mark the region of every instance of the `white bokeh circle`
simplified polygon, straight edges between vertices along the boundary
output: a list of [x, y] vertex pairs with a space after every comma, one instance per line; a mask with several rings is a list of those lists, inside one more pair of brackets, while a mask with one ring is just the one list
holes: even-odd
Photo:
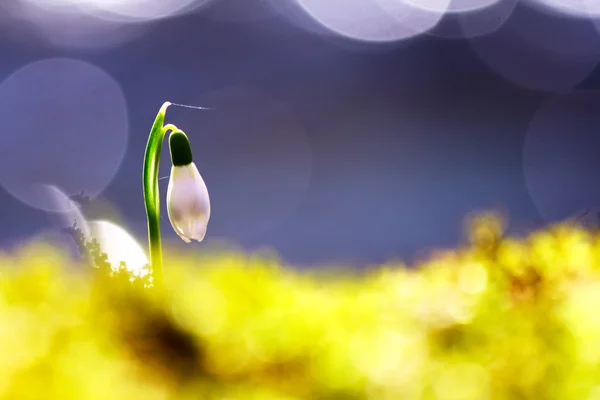
[[295, 27], [316, 35], [330, 35], [328, 36], [338, 35], [313, 18], [297, 0], [264, 0], [266, 6], [275, 11], [276, 15]]
[[[296, 0], [303, 10], [317, 22], [331, 32], [346, 38], [367, 42], [392, 42], [416, 36], [435, 26], [443, 16], [443, 12], [432, 12], [407, 3], [402, 0]], [[450, 0], [439, 0], [448, 4]]]
[[57, 187], [52, 185], [39, 185], [38, 190], [45, 192], [44, 195], [48, 197], [48, 202], [52, 204], [53, 212], [49, 213], [55, 223], [61, 230], [76, 227], [78, 228], [86, 241], [91, 240], [91, 233], [86, 219], [79, 204]]
[[[273, 7], [273, 2], [269, 0], [213, 0], [207, 6], [200, 9], [201, 15], [207, 18], [218, 21], [227, 22], [235, 22], [258, 21], [270, 18], [279, 14], [278, 8]], [[290, 0], [279, 0], [279, 2], [285, 2]]]
[[586, 78], [593, 71], [600, 61], [600, 36], [589, 19], [581, 18], [568, 18], [563, 15], [548, 13], [519, 2], [506, 22], [495, 33], [470, 39], [471, 46], [480, 59], [493, 71], [508, 81], [528, 89], [553, 92], [559, 92], [570, 90]]
[[533, 5], [548, 11], [570, 16], [588, 18], [595, 18], [600, 17], [600, 3], [596, 0], [529, 0]]
[[397, 2], [402, 2], [411, 6], [424, 10], [441, 13], [458, 13], [472, 11], [485, 8], [493, 5], [499, 2], [501, 0], [422, 0], [394, 0]]
[[122, 261], [126, 264], [127, 270], [131, 271], [135, 276], [144, 276], [150, 272], [145, 267], [150, 263], [141, 244], [122, 227], [110, 221], [102, 220], [94, 220], [88, 222], [89, 228], [91, 232], [91, 236], [97, 240], [101, 250], [107, 255], [107, 260], [113, 269], [117, 270]]
[[82, 192], [91, 197], [97, 196], [111, 181], [118, 169], [126, 151], [128, 131], [128, 113], [124, 95], [118, 83], [98, 67], [76, 59], [54, 58], [31, 63], [16, 71], [0, 84], [0, 117], [3, 133], [0, 137], [0, 184], [15, 198], [32, 207], [48, 211], [62, 211], [39, 185], [53, 185], [69, 195]]
[[106, 0], [77, 0], [78, 6], [87, 13], [105, 19], [115, 21], [147, 21], [160, 19], [170, 17], [187, 13], [208, 5], [214, 0]]
[[[471, 38], [491, 34], [498, 30], [508, 19], [512, 13], [518, 0], [500, 0], [486, 6], [468, 11], [446, 13], [437, 25], [427, 32], [428, 35], [444, 38], [454, 39]], [[452, 2], [450, 7], [452, 8]]]
[[[10, 38], [14, 41], [28, 41], [40, 39], [57, 47], [82, 49], [103, 49], [120, 46], [138, 37], [147, 30], [147, 26], [140, 24], [131, 24], [100, 19], [81, 10], [77, 3], [73, 0], [35, 1], [30, 0], [12, 8], [10, 13], [11, 19], [6, 23], [11, 31]], [[0, 5], [0, 14], [2, 14], [2, 8], [7, 6]], [[67, 19], [69, 24], [64, 24]]]

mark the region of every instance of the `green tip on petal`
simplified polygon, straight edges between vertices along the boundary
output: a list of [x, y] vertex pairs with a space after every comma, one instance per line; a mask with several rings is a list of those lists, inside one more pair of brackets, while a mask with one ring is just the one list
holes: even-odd
[[192, 163], [192, 153], [189, 141], [187, 137], [184, 132], [180, 131], [176, 131], [171, 134], [169, 138], [169, 142], [171, 158], [173, 166], [186, 166]]

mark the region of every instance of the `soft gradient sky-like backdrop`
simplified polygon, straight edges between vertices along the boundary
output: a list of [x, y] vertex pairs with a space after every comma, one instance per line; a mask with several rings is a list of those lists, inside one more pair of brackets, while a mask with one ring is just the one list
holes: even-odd
[[[85, 210], [91, 217], [115, 220], [145, 244], [145, 213], [142, 200], [141, 171], [145, 145], [155, 114], [164, 100], [213, 108], [207, 111], [171, 107], [166, 119], [186, 131], [192, 144], [196, 163], [209, 188], [213, 212], [205, 242], [193, 245], [200, 248], [224, 241], [252, 250], [264, 247], [276, 249], [284, 259], [297, 264], [340, 262], [367, 264], [398, 257], [409, 260], [433, 248], [453, 246], [462, 240], [462, 221], [471, 212], [499, 206], [508, 212], [514, 233], [600, 207], [600, 6], [585, 0], [351, 0], [248, 0], [174, 1], [10, 0], [0, 4], [0, 247], [7, 248], [57, 226], [50, 202], [32, 186], [51, 183], [72, 195], [82, 190], [96, 198]], [[163, 231], [167, 244], [184, 245], [169, 226], [163, 205]], [[169, 175], [170, 160], [164, 151], [161, 177]], [[168, 180], [160, 180], [163, 204]]]

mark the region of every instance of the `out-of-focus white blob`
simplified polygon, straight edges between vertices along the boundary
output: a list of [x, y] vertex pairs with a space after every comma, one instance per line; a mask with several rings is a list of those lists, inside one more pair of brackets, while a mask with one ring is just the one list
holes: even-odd
[[78, 5], [81, 9], [90, 14], [106, 20], [117, 21], [147, 21], [182, 15], [210, 4], [214, 0], [77, 0]]
[[[452, 1], [444, 0], [393, 0], [389, 3], [402, 3], [419, 9], [431, 11], [444, 13], [449, 10], [449, 6], [451, 5]], [[456, 0], [457, 2], [468, 3], [475, 3], [480, 2], [495, 1], [493, 0]]]
[[43, 196], [47, 197], [52, 207], [55, 211], [52, 214], [57, 217], [57, 222], [61, 229], [69, 228], [75, 226], [79, 228], [85, 239], [87, 241], [91, 240], [91, 232], [87, 222], [80, 209], [80, 206], [65, 193], [57, 187], [53, 185], [37, 185], [40, 191], [44, 191]]
[[[443, 12], [434, 12], [417, 7], [402, 0], [296, 0], [303, 10], [316, 21], [330, 31], [338, 35], [360, 41], [371, 42], [391, 42], [409, 38], [427, 31], [436, 25], [443, 16]], [[451, 0], [435, 0], [448, 4]]]
[[472, 38], [489, 34], [498, 30], [509, 18], [515, 7], [517, 0], [499, 0], [485, 7], [463, 12], [450, 12], [446, 13], [439, 23], [433, 28], [426, 33], [429, 35], [451, 39]]
[[533, 5], [543, 10], [571, 16], [587, 18], [596, 18], [600, 17], [600, 1], [596, 0], [529, 0]]
[[124, 229], [120, 226], [109, 221], [99, 220], [89, 221], [92, 236], [98, 241], [101, 250], [107, 254], [108, 261], [115, 270], [122, 261], [126, 263], [127, 269], [131, 271], [134, 275], [141, 276], [146, 275], [149, 271], [144, 267], [150, 263], [142, 246]]
[[584, 9], [586, 10], [587, 14], [594, 24], [598, 32], [600, 33], [600, 1], [596, 0], [584, 0]]
[[409, 5], [425, 10], [442, 13], [451, 13], [472, 11], [489, 7], [499, 2], [499, 0], [449, 0], [451, 1], [443, 0], [394, 0], [397, 2], [403, 2]]
[[[203, 16], [214, 20], [225, 22], [234, 22], [257, 21], [266, 19], [274, 16], [278, 14], [278, 10], [271, 5], [274, 3], [269, 0], [215, 0], [210, 2], [208, 6], [200, 9]], [[277, 0], [284, 3], [290, 0]]]
[[277, 12], [277, 16], [282, 18], [288, 23], [298, 28], [313, 34], [321, 36], [335, 37], [339, 37], [340, 35], [331, 30], [311, 16], [299, 2], [298, 0], [263, 0], [269, 7]]
[[579, 91], [553, 97], [542, 104], [535, 114], [530, 124], [525, 138], [523, 154], [525, 180], [531, 197], [541, 214], [547, 221], [559, 221], [570, 217], [583, 209], [598, 207], [600, 203], [600, 186], [597, 182], [600, 169], [600, 159], [598, 150], [600, 146], [600, 91]]
[[[211, 233], [212, 237], [225, 236], [248, 243], [260, 240], [259, 234], [270, 233], [284, 223], [295, 212], [307, 193], [311, 176], [312, 152], [307, 135], [290, 109], [278, 100], [265, 93], [246, 87], [233, 87], [207, 93], [186, 103], [210, 105], [212, 111], [200, 113], [182, 113], [178, 126], [201, 127], [199, 131], [186, 130], [194, 155], [194, 161], [210, 189], [211, 211]], [[161, 163], [160, 176], [169, 176], [171, 167], [170, 163]]]
[[573, 18], [541, 11], [522, 3], [518, 3], [508, 20], [493, 34], [478, 37], [470, 39], [471, 46], [480, 58], [495, 72], [508, 81], [529, 89], [544, 91], [566, 91], [577, 85], [592, 72], [600, 60], [600, 36], [589, 19]]
[[78, 12], [78, 6], [79, 0], [11, 0], [10, 9], [17, 12], [32, 6], [39, 8], [41, 10], [57, 12], [67, 14], [73, 14]]
[[40, 190], [38, 184], [57, 186], [70, 195], [83, 192], [85, 196], [92, 198], [98, 195], [111, 181], [118, 169], [126, 151], [128, 130], [128, 115], [125, 98], [117, 82], [99, 68], [79, 60], [58, 58], [34, 62], [18, 70], [0, 84], [0, 120], [2, 124], [2, 133], [0, 137], [0, 184], [15, 198], [32, 207], [48, 211], [61, 211], [60, 207], [47, 195], [47, 191]]
[[102, 220], [87, 221], [81, 211], [80, 206], [65, 193], [57, 187], [52, 185], [38, 185], [37, 189], [45, 192], [57, 211], [51, 213], [56, 219], [60, 228], [69, 228], [76, 224], [86, 242], [96, 239], [102, 252], [106, 253], [108, 261], [115, 270], [119, 267], [121, 260], [125, 262], [128, 270], [132, 271], [135, 275], [142, 276], [150, 272], [145, 268], [149, 261], [142, 246], [123, 228], [113, 222]]
[[[19, 0], [22, 2], [11, 6], [11, 39], [23, 41], [42, 39], [56, 47], [95, 49], [105, 49], [119, 46], [140, 36], [147, 28], [140, 24], [130, 24], [120, 23], [100, 19], [83, 11], [78, 5], [76, 0]], [[67, 19], [69, 24], [64, 24]]]

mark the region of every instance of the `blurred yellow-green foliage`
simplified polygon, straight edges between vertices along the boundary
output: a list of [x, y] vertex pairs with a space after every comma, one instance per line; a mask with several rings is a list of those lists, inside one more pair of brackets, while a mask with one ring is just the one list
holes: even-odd
[[275, 258], [237, 253], [194, 255], [171, 254], [166, 258], [167, 290], [163, 292], [131, 282], [126, 272], [111, 276], [90, 272], [53, 248], [37, 243], [0, 259], [0, 399], [20, 400], [221, 399], [283, 400], [294, 399], [400, 399], [474, 399], [600, 399], [600, 234], [561, 224], [520, 239], [502, 237], [502, 220], [489, 213], [468, 221], [469, 245], [456, 250], [440, 252], [412, 268], [396, 263], [357, 272], [298, 271], [284, 266]]

